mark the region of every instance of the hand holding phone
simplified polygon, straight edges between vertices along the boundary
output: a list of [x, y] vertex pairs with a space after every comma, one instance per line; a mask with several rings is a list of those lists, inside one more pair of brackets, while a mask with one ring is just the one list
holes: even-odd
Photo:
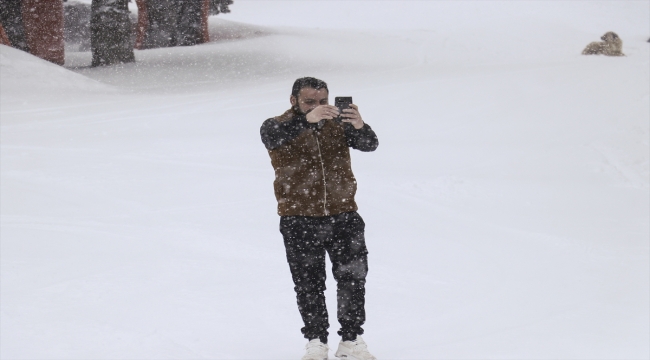
[[342, 120], [342, 116], [344, 113], [343, 109], [348, 109], [350, 108], [350, 104], [352, 104], [352, 97], [335, 97], [335, 105], [339, 110], [340, 113], [336, 120], [340, 122]]
[[352, 103], [352, 97], [335, 97], [335, 106], [339, 109], [340, 113], [339, 118], [338, 116], [337, 121], [350, 123], [356, 129], [360, 129], [365, 125], [358, 111], [358, 107]]

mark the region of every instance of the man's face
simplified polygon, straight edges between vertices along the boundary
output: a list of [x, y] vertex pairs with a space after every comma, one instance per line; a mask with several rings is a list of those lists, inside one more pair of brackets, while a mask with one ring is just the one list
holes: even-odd
[[320, 105], [328, 105], [328, 90], [323, 88], [318, 90], [310, 87], [306, 87], [301, 89], [297, 98], [293, 96], [290, 97], [290, 100], [293, 107], [297, 106], [301, 113], [306, 114], [313, 110], [315, 108]]

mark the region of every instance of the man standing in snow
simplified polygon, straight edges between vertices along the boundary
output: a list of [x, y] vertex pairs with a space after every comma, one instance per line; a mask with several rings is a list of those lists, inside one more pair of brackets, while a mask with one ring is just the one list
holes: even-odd
[[361, 336], [365, 319], [365, 280], [368, 269], [364, 231], [365, 225], [358, 213], [355, 201], [356, 181], [352, 172], [349, 148], [368, 152], [377, 149], [378, 141], [373, 130], [363, 121], [355, 104], [341, 113], [337, 107], [329, 105], [327, 83], [314, 78], [306, 77], [295, 80], [290, 98], [291, 108], [280, 116], [266, 120], [261, 127], [261, 138], [269, 153], [275, 172], [274, 186], [280, 219], [280, 230], [284, 238], [287, 257], [294, 283], [298, 305], [304, 324], [301, 331], [309, 341], [303, 360], [322, 360], [328, 358], [327, 338], [329, 325], [324, 293], [325, 287], [325, 252], [329, 253], [334, 277], [337, 282], [338, 320], [341, 325], [338, 334], [343, 336], [335, 356], [353, 360], [374, 360]]

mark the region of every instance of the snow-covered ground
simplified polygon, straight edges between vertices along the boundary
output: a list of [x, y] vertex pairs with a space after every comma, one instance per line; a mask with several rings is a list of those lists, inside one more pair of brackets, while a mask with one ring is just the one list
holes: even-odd
[[[0, 45], [0, 211], [1, 227], [0, 358], [13, 359], [298, 359], [305, 344], [275, 210], [272, 167], [258, 133], [262, 121], [287, 109], [291, 83], [299, 76], [315, 76], [328, 81], [332, 96], [353, 96], [364, 118], [380, 136], [376, 153], [353, 153], [353, 166], [359, 182], [358, 204], [366, 222], [370, 261], [367, 295], [366, 341], [379, 359], [482, 359], [486, 358], [643, 359], [650, 357], [650, 214], [649, 210], [650, 4], [646, 1], [517, 2], [467, 1], [235, 1], [231, 13], [211, 18], [212, 36], [229, 29], [227, 39], [200, 46], [136, 51], [137, 64], [89, 69], [90, 53], [67, 53], [65, 69]], [[622, 36], [626, 57], [580, 56], [583, 46], [611, 30]], [[335, 284], [329, 278], [327, 294], [332, 323], [330, 341], [336, 347]]]

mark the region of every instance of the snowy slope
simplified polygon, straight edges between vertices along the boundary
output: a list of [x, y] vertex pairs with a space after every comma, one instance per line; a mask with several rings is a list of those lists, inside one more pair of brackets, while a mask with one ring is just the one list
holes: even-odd
[[4, 45], [0, 57], [0, 68], [1, 74], [0, 90], [2, 94], [2, 103], [25, 100], [34, 97], [35, 93], [45, 97], [65, 91], [110, 91], [108, 86], [84, 76], [76, 74], [59, 66], [33, 56], [27, 53]]
[[[237, 1], [230, 13], [211, 20], [213, 32], [226, 28], [242, 37], [194, 47], [136, 51], [137, 63], [101, 69], [88, 68], [89, 53], [68, 53], [65, 70], [0, 45], [0, 357], [4, 359], [171, 359], [299, 359], [304, 340], [275, 210], [272, 167], [258, 134], [262, 120], [285, 111], [293, 79], [310, 74], [328, 81], [332, 96], [351, 95], [381, 140], [376, 153], [353, 153], [353, 166], [359, 183], [358, 204], [366, 223], [370, 260], [365, 341], [380, 359], [591, 358], [641, 359], [650, 357], [650, 247], [649, 178], [650, 60], [648, 2], [489, 2], [388, 2], [345, 1], [346, 13], [339, 1]], [[623, 37], [625, 58], [579, 56], [583, 47], [611, 29]], [[330, 343], [337, 344], [334, 283], [328, 278], [328, 301], [332, 321]]]

